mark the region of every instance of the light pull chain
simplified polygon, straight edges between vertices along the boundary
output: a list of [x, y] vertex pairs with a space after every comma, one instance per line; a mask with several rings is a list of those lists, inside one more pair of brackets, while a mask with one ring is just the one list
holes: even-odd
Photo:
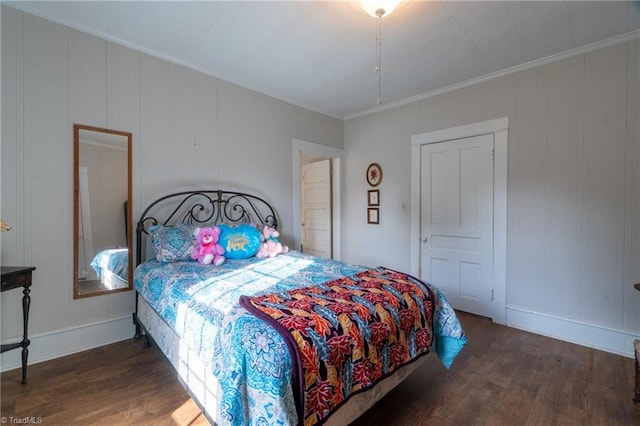
[[376, 30], [376, 65], [375, 69], [378, 79], [378, 90], [377, 105], [380, 105], [381, 101], [381, 42], [381, 29], [382, 17], [384, 16], [385, 12], [384, 8], [380, 8], [376, 10], [377, 21]]

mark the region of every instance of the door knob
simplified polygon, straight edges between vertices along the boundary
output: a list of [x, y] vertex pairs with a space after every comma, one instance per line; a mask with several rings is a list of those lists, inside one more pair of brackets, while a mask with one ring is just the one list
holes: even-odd
[[423, 243], [427, 243], [428, 239], [428, 237], [424, 237], [422, 240]]

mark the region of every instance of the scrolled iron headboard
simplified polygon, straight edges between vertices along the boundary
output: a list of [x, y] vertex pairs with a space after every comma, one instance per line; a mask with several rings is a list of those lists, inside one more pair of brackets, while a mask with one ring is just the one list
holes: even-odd
[[[220, 190], [194, 190], [170, 194], [157, 199], [150, 204], [141, 215], [136, 227], [136, 266], [142, 262], [142, 240], [143, 234], [148, 234], [149, 227], [159, 225], [191, 224], [200, 226], [215, 225], [226, 223], [252, 223], [260, 225], [267, 225], [277, 229], [278, 223], [275, 211], [270, 204], [263, 199], [253, 195], [239, 192]], [[166, 219], [160, 219], [156, 216], [164, 217]]]

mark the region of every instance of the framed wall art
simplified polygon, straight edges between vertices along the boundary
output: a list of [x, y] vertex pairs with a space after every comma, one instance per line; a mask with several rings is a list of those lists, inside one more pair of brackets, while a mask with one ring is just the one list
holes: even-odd
[[368, 190], [368, 206], [380, 206], [380, 194], [378, 189], [374, 189], [376, 190]]
[[381, 166], [377, 163], [371, 163], [368, 167], [366, 173], [366, 179], [369, 185], [375, 187], [381, 183], [382, 179], [382, 170]]
[[367, 223], [370, 224], [379, 224], [379, 209], [374, 207], [375, 208], [368, 208], [367, 211], [368, 218], [367, 219]]

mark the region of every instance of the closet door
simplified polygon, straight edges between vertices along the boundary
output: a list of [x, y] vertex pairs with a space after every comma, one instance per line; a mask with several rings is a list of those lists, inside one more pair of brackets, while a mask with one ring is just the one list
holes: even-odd
[[494, 135], [490, 134], [421, 146], [421, 278], [439, 288], [456, 309], [488, 317], [492, 316], [491, 304], [493, 283], [493, 159]]

